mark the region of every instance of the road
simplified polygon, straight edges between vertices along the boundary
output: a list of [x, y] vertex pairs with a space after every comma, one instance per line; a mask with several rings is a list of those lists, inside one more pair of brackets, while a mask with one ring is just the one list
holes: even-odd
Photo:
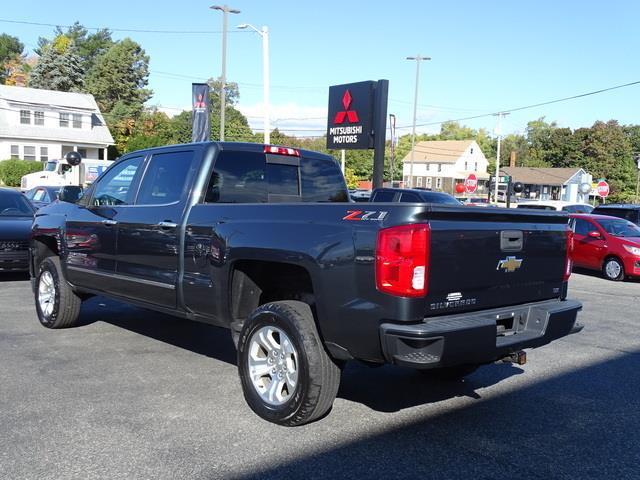
[[332, 413], [321, 421], [298, 428], [282, 428], [260, 420], [244, 403], [236, 371], [234, 349], [227, 330], [176, 319], [95, 297], [83, 305], [83, 326], [55, 332], [41, 327], [36, 320], [29, 284], [24, 278], [4, 276], [0, 281], [0, 479], [94, 479], [341, 478], [476, 478], [480, 479], [535, 478], [640, 478], [640, 282], [612, 283], [590, 274], [573, 274], [569, 295], [584, 302], [583, 332], [528, 353], [528, 365], [497, 364], [483, 367], [464, 381], [444, 384], [413, 371], [392, 367], [372, 368], [356, 363], [347, 365]]

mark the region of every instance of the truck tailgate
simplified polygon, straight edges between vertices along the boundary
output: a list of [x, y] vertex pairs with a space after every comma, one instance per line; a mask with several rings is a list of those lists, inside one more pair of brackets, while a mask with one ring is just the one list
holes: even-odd
[[558, 297], [562, 294], [566, 255], [567, 215], [560, 213], [525, 213], [506, 209], [450, 208], [434, 206], [428, 214], [431, 231], [431, 242], [425, 316], [513, 305]]

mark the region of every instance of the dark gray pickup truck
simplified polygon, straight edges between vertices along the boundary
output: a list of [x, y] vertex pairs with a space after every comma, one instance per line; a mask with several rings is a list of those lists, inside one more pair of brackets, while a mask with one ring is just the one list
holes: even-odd
[[350, 203], [346, 185], [334, 158], [314, 152], [263, 145], [213, 142], [157, 148], [130, 153], [119, 159], [76, 201], [62, 191], [60, 200], [39, 210], [33, 223], [30, 263], [39, 321], [48, 328], [71, 327], [79, 321], [81, 301], [93, 295], [101, 295], [169, 314], [229, 328], [237, 346], [240, 380], [248, 404], [261, 417], [281, 425], [297, 425], [317, 419], [329, 411], [336, 395], [344, 362], [355, 359], [373, 364], [391, 363], [424, 370], [433, 369], [459, 377], [482, 365], [501, 359], [522, 359], [521, 349], [541, 346], [580, 329], [575, 320], [581, 304], [566, 299], [571, 237], [565, 214], [415, 203]]

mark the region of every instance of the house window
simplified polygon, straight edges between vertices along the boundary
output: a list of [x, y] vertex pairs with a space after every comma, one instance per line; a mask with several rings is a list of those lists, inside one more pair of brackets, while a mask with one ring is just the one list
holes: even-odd
[[40, 147], [40, 161], [44, 162], [48, 161], [48, 147]]
[[473, 146], [470, 150], [470, 154], [473, 154]]
[[31, 124], [31, 111], [27, 110], [20, 110], [20, 123], [23, 124]]
[[417, 182], [416, 186], [418, 187], [422, 187], [423, 183], [423, 177], [417, 177]]
[[78, 148], [77, 151], [83, 159], [86, 159], [87, 157], [87, 150], [83, 148]]
[[69, 113], [60, 113], [59, 116], [59, 126], [62, 127], [69, 127]]
[[10, 158], [13, 159], [18, 159], [20, 158], [19, 151], [19, 145], [11, 145], [10, 150]]
[[442, 178], [438, 177], [437, 179], [436, 177], [436, 189], [441, 189], [442, 187]]
[[442, 172], [442, 164], [437, 164], [437, 172]]
[[42, 111], [35, 111], [34, 114], [34, 125], [38, 125], [40, 126], [44, 125], [44, 112]]
[[35, 161], [36, 159], [36, 147], [34, 146], [25, 146], [24, 149], [24, 160], [28, 160]]
[[468, 171], [468, 163], [469, 162], [465, 161], [464, 168], [465, 171]]
[[432, 177], [427, 177], [426, 180], [426, 188], [432, 189]]
[[80, 114], [75, 114], [75, 112], [72, 116], [72, 124], [73, 128], [82, 128], [82, 115]]
[[477, 173], [478, 169], [478, 162], [475, 162], [474, 171], [476, 171]]

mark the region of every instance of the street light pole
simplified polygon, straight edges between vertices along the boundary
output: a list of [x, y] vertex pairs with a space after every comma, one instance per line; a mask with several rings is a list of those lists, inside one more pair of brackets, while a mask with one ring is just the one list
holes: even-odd
[[415, 136], [416, 125], [417, 111], [418, 93], [419, 87], [419, 78], [420, 62], [424, 60], [431, 60], [431, 57], [424, 57], [420, 55], [416, 55], [415, 57], [406, 57], [407, 60], [416, 60], [416, 79], [415, 83], [414, 104], [411, 145], [410, 160], [409, 183], [409, 188], [413, 188], [413, 170], [414, 158]]
[[[496, 162], [495, 181], [494, 202], [498, 203], [499, 180], [500, 164], [501, 140], [501, 121], [503, 117], [509, 114], [508, 112], [500, 112], [493, 115], [498, 117], [495, 131], [498, 137], [497, 140], [497, 155]], [[505, 191], [505, 200], [508, 193]]]
[[250, 28], [260, 35], [262, 39], [263, 71], [263, 101], [264, 105], [263, 109], [264, 125], [264, 144], [270, 144], [270, 114], [269, 85], [270, 78], [269, 67], [269, 31], [267, 26], [264, 26], [259, 30], [251, 24], [241, 24], [236, 28], [243, 29]]
[[225, 121], [226, 99], [226, 50], [228, 23], [228, 13], [239, 14], [240, 10], [230, 8], [226, 3], [224, 6], [214, 5], [209, 8], [216, 10], [219, 10], [223, 12], [223, 23], [222, 46], [222, 63], [221, 84], [220, 101], [221, 99], [220, 128], [220, 141], [224, 141], [225, 137]]

